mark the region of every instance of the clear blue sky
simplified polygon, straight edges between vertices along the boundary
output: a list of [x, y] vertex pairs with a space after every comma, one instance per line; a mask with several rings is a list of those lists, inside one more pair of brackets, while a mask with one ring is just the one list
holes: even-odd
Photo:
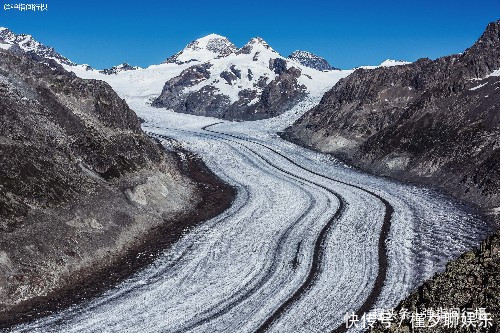
[[244, 45], [251, 37], [261, 36], [276, 50], [285, 56], [296, 49], [307, 50], [325, 57], [334, 67], [346, 68], [379, 63], [387, 58], [413, 61], [421, 57], [435, 58], [440, 56], [461, 52], [474, 43], [489, 22], [500, 19], [500, 0], [450, 1], [431, 0], [397, 1], [275, 1], [271, 0], [195, 1], [180, 0], [170, 1], [110, 1], [37, 0], [33, 3], [47, 3], [49, 10], [43, 13], [4, 11], [3, 4], [21, 2], [0, 0], [0, 26], [5, 26], [18, 33], [29, 33], [41, 42], [54, 47], [63, 55], [78, 63], [87, 63], [96, 68], [105, 68], [126, 61], [133, 65], [146, 66], [160, 62], [170, 55], [180, 50], [190, 41], [213, 32], [227, 37], [238, 46]]

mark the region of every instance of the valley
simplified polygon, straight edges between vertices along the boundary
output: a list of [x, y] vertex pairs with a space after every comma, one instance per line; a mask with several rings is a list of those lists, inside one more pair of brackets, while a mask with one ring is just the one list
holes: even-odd
[[[29, 114], [55, 109], [37, 104], [42, 99], [28, 83], [36, 82], [51, 92], [56, 108], [77, 116], [85, 125], [74, 136], [58, 135], [73, 144], [70, 156], [83, 154], [84, 167], [74, 172], [81, 177], [116, 179], [110, 186], [118, 199], [128, 198], [127, 203], [108, 204], [104, 195], [99, 207], [126, 208], [141, 219], [143, 228], [152, 227], [145, 216], [155, 216], [153, 230], [159, 230], [152, 240], [162, 244], [153, 252], [136, 253], [152, 255], [150, 260], [86, 298], [80, 298], [57, 309], [9, 325], [9, 332], [94, 332], [101, 327], [114, 332], [202, 332], [345, 332], [345, 313], [361, 315], [374, 308], [392, 308], [463, 253], [476, 247], [498, 228], [484, 213], [491, 213], [498, 201], [496, 172], [498, 128], [497, 86], [498, 42], [488, 43], [498, 35], [497, 24], [487, 29], [487, 52], [480, 46], [464, 53], [460, 62], [451, 56], [434, 62], [424, 59], [413, 63], [388, 60], [379, 65], [341, 71], [316, 55], [299, 50], [284, 58], [258, 36], [239, 48], [223, 36], [212, 34], [196, 40], [160, 64], [145, 68], [124, 64], [101, 70], [75, 63], [26, 35], [16, 35], [7, 29], [0, 30], [1, 62], [16, 69], [15, 56], [37, 69], [36, 80], [5, 70], [0, 73], [4, 85], [34, 101], [24, 108], [3, 108]], [[468, 138], [451, 130], [443, 141], [431, 136], [438, 120], [467, 129], [471, 115], [464, 111], [452, 119], [437, 111], [446, 101], [461, 111], [471, 104], [482, 123], [472, 122], [481, 134], [469, 150], [457, 144], [453, 155], [442, 151], [446, 147]], [[444, 182], [447, 194], [420, 185], [416, 175], [426, 164], [438, 178], [451, 173], [429, 157], [438, 155], [460, 165], [466, 157], [461, 153], [480, 146], [481, 151], [461, 179]], [[125, 138], [100, 154], [92, 155], [81, 148], [79, 134], [107, 145], [115, 130]], [[115, 185], [128, 180], [129, 173], [145, 169], [172, 185], [166, 195], [160, 181], [150, 184], [151, 176], [133, 187]], [[409, 156], [401, 139], [416, 124], [428, 132], [415, 132], [409, 145], [427, 138], [430, 146], [413, 150], [422, 155]], [[40, 129], [42, 141], [26, 136], [24, 141], [61, 143]], [[93, 157], [122, 155], [114, 162], [92, 164]], [[72, 84], [87, 87], [85, 98], [75, 98]], [[0, 264], [7, 282], [12, 264], [4, 259]], [[127, 134], [141, 139], [139, 143], [125, 145]], [[45, 122], [29, 118], [30, 130]], [[484, 109], [482, 89], [492, 97]], [[93, 95], [96, 86], [102, 86], [108, 94]], [[212, 214], [206, 214], [202, 201], [209, 201]], [[162, 219], [173, 225], [172, 229], [161, 228]], [[60, 220], [64, 228], [71, 229], [64, 216]], [[164, 217], [183, 215], [181, 221]], [[139, 161], [129, 171], [130, 160]], [[65, 129], [63, 121], [52, 126]], [[443, 86], [444, 77], [454, 79]], [[25, 225], [17, 220], [21, 233]], [[126, 235], [136, 237], [134, 229]], [[183, 222], [188, 228], [174, 225]], [[413, 168], [420, 161], [420, 169]]]

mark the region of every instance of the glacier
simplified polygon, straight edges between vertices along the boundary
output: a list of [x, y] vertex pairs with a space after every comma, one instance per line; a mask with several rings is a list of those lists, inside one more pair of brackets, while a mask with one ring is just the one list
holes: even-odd
[[[124, 72], [106, 79], [144, 121], [143, 129], [160, 140], [175, 139], [185, 148], [201, 156], [211, 170], [239, 190], [231, 208], [186, 234], [173, 247], [166, 250], [153, 264], [97, 298], [32, 322], [14, 327], [13, 332], [96, 332], [104, 329], [108, 332], [210, 332], [322, 332], [342, 329], [344, 314], [362, 308], [390, 308], [426, 279], [445, 268], [446, 262], [475, 245], [487, 234], [489, 228], [483, 221], [451, 200], [433, 191], [372, 176], [351, 168], [329, 155], [321, 154], [282, 140], [277, 134], [320, 100], [321, 91], [311, 95], [293, 109], [276, 118], [250, 122], [233, 122], [178, 113], [150, 106], [151, 96], [162, 88], [155, 80], [130, 72]], [[389, 224], [384, 220], [389, 206], [391, 210]], [[163, 71], [168, 75], [169, 65], [160, 65]], [[381, 284], [377, 280], [383, 270]]]

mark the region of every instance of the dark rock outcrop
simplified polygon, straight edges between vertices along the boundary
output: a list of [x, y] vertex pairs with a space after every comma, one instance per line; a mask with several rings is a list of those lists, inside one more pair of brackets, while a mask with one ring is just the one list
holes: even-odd
[[280, 58], [276, 58], [274, 59], [270, 59], [269, 64], [269, 68], [274, 71], [275, 74], [280, 75], [286, 72], [287, 68], [287, 64], [285, 60]]
[[[200, 65], [195, 65], [188, 68], [181, 72], [179, 76], [173, 78], [166, 83], [160, 96], [151, 104], [156, 107], [163, 107], [175, 110], [176, 112], [196, 114], [197, 115], [205, 115], [222, 116], [222, 113], [230, 104], [229, 98], [218, 93], [216, 89], [212, 86], [207, 85], [198, 90], [194, 90], [189, 92], [184, 92], [184, 90], [194, 86], [210, 78], [210, 68], [213, 66], [209, 63], [205, 63]], [[229, 84], [236, 76], [232, 71], [227, 72], [223, 72], [227, 75], [221, 75]]]
[[372, 69], [358, 69], [348, 77], [339, 81], [323, 98], [319, 105], [307, 113], [285, 132], [285, 137], [324, 152], [333, 153], [360, 167], [380, 175], [385, 175], [406, 181], [418, 182], [437, 187], [456, 197], [486, 208], [500, 206], [500, 75], [488, 75], [500, 68], [500, 20], [490, 24], [477, 42], [462, 54], [444, 57], [435, 60], [421, 59], [412, 64]]
[[337, 68], [331, 66], [326, 59], [309, 52], [297, 50], [290, 54], [287, 58], [298, 62], [303, 65], [317, 70], [324, 71], [333, 70]]
[[[229, 69], [230, 70], [223, 71], [220, 75], [220, 77], [224, 79], [227, 83], [231, 85], [232, 83], [238, 79], [241, 79], [241, 70], [237, 69], [235, 65], [231, 65]], [[249, 76], [251, 72], [249, 68]]]

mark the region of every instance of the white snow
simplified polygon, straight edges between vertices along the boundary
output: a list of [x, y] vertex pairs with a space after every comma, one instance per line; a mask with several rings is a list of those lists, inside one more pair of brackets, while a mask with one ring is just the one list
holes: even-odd
[[394, 60], [388, 59], [384, 61], [379, 65], [375, 66], [361, 66], [356, 68], [371, 69], [373, 69], [381, 67], [389, 67], [405, 65], [410, 64], [412, 63], [410, 62], [399, 60]]
[[500, 215], [500, 207], [494, 207], [496, 208], [492, 208], [489, 213], [489, 214], [494, 215]]
[[210, 34], [206, 36], [193, 41], [177, 54], [175, 60], [177, 63], [181, 63], [194, 61], [203, 62], [208, 61], [235, 51], [236, 47], [225, 37], [215, 34]]
[[[262, 77], [267, 78], [267, 84], [277, 77], [274, 71], [269, 68], [269, 60], [278, 58], [283, 59], [287, 62], [287, 67], [295, 67], [301, 69], [301, 75], [297, 81], [304, 85], [311, 95], [321, 95], [332, 87], [340, 79], [350, 74], [353, 70], [338, 70], [323, 72], [301, 65], [294, 61], [284, 58], [274, 50], [261, 38], [253, 38], [242, 48], [249, 47], [250, 54], [233, 52], [226, 56], [222, 57], [218, 54], [206, 49], [210, 41], [216, 39], [225, 43], [230, 43], [226, 38], [215, 34], [211, 34], [188, 45], [180, 54], [177, 59], [194, 61], [182, 63], [165, 63], [131, 71], [123, 71], [111, 76], [102, 74], [97, 70], [90, 70], [85, 66], [80, 65], [76, 66], [62, 65], [68, 70], [83, 78], [106, 80], [119, 93], [122, 98], [142, 96], [150, 100], [159, 96], [165, 83], [172, 78], [178, 75], [186, 68], [208, 62], [212, 65], [209, 69], [211, 76], [191, 87], [186, 88], [185, 92], [197, 91], [208, 85], [215, 87], [222, 94], [228, 96], [231, 102], [236, 102], [239, 98], [239, 92], [245, 89], [255, 90], [258, 98], [262, 92], [262, 88], [256, 86], [258, 81]], [[230, 84], [220, 76], [223, 71], [231, 72], [232, 65], [235, 70], [240, 71], [241, 78], [237, 78]]]
[[498, 69], [494, 71], [493, 72], [486, 76], [486, 78], [489, 77], [495, 77], [500, 76], [500, 69]]
[[469, 90], [473, 91], [478, 89], [486, 85], [487, 85], [488, 82], [483, 83], [485, 84], [481, 84], [475, 87], [470, 88]]
[[410, 62], [398, 60], [394, 60], [388, 59], [386, 60], [380, 64], [380, 67], [388, 67], [404, 65], [412, 63]]

